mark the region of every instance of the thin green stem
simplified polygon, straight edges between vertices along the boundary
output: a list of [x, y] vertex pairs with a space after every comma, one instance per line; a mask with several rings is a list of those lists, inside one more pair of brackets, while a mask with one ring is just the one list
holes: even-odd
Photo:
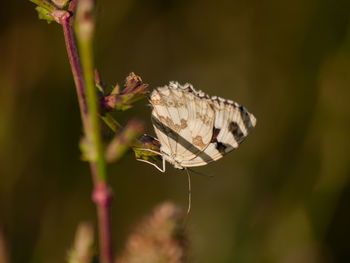
[[[110, 207], [112, 199], [112, 192], [108, 185], [106, 172], [105, 151], [103, 145], [99, 122], [99, 103], [97, 97], [97, 90], [95, 86], [94, 77], [92, 42], [95, 21], [91, 15], [94, 5], [93, 0], [71, 0], [68, 10], [59, 9], [46, 0], [29, 0], [39, 6], [48, 10], [55, 21], [62, 25], [69, 60], [77, 92], [84, 132], [88, 140], [89, 153], [92, 153], [90, 157], [90, 168], [94, 185], [94, 189], [92, 198], [97, 207], [99, 229], [100, 263], [113, 263], [113, 257], [111, 233], [110, 211]], [[76, 33], [73, 29], [73, 15], [78, 25]], [[77, 39], [79, 43], [79, 51], [77, 45]], [[117, 122], [113, 124], [117, 126]]]
[[102, 140], [99, 118], [99, 104], [97, 90], [95, 84], [93, 45], [93, 39], [95, 22], [94, 18], [91, 14], [94, 8], [94, 4], [93, 0], [77, 0], [76, 17], [76, 39], [78, 43], [78, 47], [85, 87], [87, 108], [85, 132], [90, 145], [92, 154], [90, 162], [90, 166], [94, 181], [93, 201], [96, 203], [98, 216], [99, 230], [100, 263], [113, 263], [113, 258], [111, 232], [110, 209], [110, 205], [112, 198], [112, 194], [107, 182], [105, 151]]
[[107, 176], [106, 175], [106, 169], [104, 149], [101, 138], [101, 133], [98, 114], [99, 110], [96, 89], [94, 79], [93, 54], [92, 49], [92, 41], [81, 41], [78, 37], [78, 42], [81, 60], [85, 82], [86, 92], [87, 105], [89, 110], [88, 120], [87, 135], [88, 139], [92, 142], [94, 155], [95, 160], [97, 164], [97, 174], [100, 181], [105, 181]]

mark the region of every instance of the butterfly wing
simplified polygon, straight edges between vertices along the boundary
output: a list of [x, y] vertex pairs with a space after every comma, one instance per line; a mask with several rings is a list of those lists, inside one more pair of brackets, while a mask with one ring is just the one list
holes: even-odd
[[150, 101], [153, 107], [152, 116], [153, 125], [158, 138], [161, 143], [161, 151], [169, 155], [176, 161], [180, 163], [184, 161], [188, 161], [201, 154], [211, 141], [213, 129], [215, 112], [212, 107], [209, 99], [202, 98], [194, 91], [190, 85], [186, 85], [180, 88], [177, 83], [169, 83], [171, 85], [155, 89], [150, 96]]
[[256, 124], [256, 118], [243, 107], [236, 103], [222, 99], [215, 98], [210, 101], [215, 112], [215, 118], [211, 141], [201, 154], [192, 159], [181, 162], [182, 167], [188, 167], [201, 166], [219, 159], [239, 146], [244, 140]]

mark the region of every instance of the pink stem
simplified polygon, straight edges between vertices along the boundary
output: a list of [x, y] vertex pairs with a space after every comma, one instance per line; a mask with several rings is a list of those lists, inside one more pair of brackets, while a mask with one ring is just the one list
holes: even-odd
[[98, 219], [99, 225], [100, 254], [100, 261], [104, 263], [112, 263], [113, 259], [112, 247], [111, 232], [110, 209], [111, 202], [112, 200], [112, 196], [111, 191], [106, 182], [98, 182], [95, 186], [92, 199], [93, 199], [97, 206]]
[[74, 33], [71, 20], [71, 15], [67, 12], [65, 16], [61, 19], [61, 24], [63, 28], [64, 35], [68, 56], [72, 71], [75, 84], [78, 97], [79, 105], [81, 110], [81, 114], [83, 125], [86, 125], [86, 116], [88, 115], [88, 111], [86, 101], [85, 86], [83, 74], [77, 47]]

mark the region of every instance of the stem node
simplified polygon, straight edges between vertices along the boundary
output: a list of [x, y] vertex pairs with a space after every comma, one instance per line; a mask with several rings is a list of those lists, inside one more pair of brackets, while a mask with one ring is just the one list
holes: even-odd
[[99, 182], [95, 187], [95, 188], [92, 195], [92, 200], [97, 204], [102, 206], [106, 206], [108, 207], [111, 203], [113, 198], [113, 194], [112, 190], [107, 184], [103, 182]]
[[57, 23], [62, 24], [63, 24], [63, 22], [69, 19], [71, 15], [68, 11], [62, 10], [56, 10], [54, 11], [50, 13], [49, 13], [54, 19]]

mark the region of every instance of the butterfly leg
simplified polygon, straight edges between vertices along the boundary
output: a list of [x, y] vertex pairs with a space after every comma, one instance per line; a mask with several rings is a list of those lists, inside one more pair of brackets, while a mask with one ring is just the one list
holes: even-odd
[[155, 163], [150, 162], [146, 160], [136, 158], [136, 160], [150, 164], [155, 167], [161, 172], [164, 173], [166, 169], [165, 160], [162, 154], [162, 153], [149, 149], [145, 148], [135, 148], [135, 150], [146, 151], [154, 153], [158, 155], [162, 156], [162, 168], [158, 167]]
[[150, 164], [156, 168], [158, 170], [163, 173], [165, 172], [165, 159], [163, 158], [162, 157], [163, 161], [163, 167], [161, 168], [156, 165], [156, 164], [146, 160], [140, 159], [136, 159], [137, 161], [144, 162]]
[[188, 178], [188, 207], [186, 215], [187, 216], [189, 215], [191, 208], [191, 178], [187, 168], [185, 168]]

